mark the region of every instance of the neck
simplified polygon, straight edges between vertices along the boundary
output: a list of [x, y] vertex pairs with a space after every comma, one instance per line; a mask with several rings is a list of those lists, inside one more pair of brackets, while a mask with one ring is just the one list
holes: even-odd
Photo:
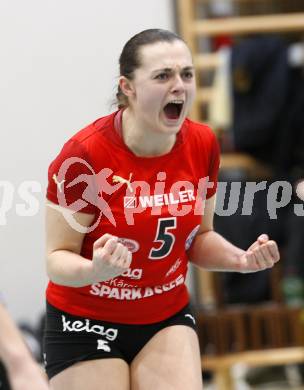
[[176, 134], [166, 134], [158, 132], [148, 129], [146, 125], [140, 123], [136, 118], [130, 108], [124, 110], [122, 117], [122, 131], [123, 139], [128, 148], [136, 155], [140, 157], [154, 157], [166, 154], [172, 149], [175, 143], [176, 139]]

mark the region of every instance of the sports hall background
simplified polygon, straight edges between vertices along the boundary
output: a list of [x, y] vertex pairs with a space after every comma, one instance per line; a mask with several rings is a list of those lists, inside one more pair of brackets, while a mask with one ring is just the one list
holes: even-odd
[[[272, 57], [281, 55], [286, 44], [303, 41], [304, 23], [304, 4], [299, 0], [114, 0], [107, 2], [96, 0], [38, 1], [1, 0], [0, 5], [0, 109], [1, 148], [0, 159], [0, 287], [10, 312], [16, 321], [36, 328], [44, 309], [44, 292], [47, 281], [45, 273], [43, 214], [48, 165], [66, 140], [76, 131], [96, 118], [105, 115], [114, 109], [112, 105], [115, 95], [118, 73], [118, 57], [127, 38], [144, 29], [158, 27], [179, 32], [195, 50], [194, 54], [215, 52], [225, 44], [242, 44], [234, 35], [220, 31], [217, 35], [204, 31], [196, 42], [190, 30], [191, 13], [201, 20], [256, 15], [287, 15], [302, 12], [300, 19], [296, 21], [294, 31], [289, 27], [283, 27], [285, 43], [265, 41], [265, 53]], [[226, 157], [220, 180], [228, 181], [265, 180], [285, 180], [291, 162], [290, 158], [273, 160], [273, 146], [278, 146], [278, 153], [282, 153], [282, 145], [290, 148], [289, 156], [296, 156], [302, 165], [294, 175], [304, 174], [304, 132], [303, 117], [292, 123], [292, 128], [297, 128], [298, 141], [296, 151], [290, 143], [290, 122], [286, 124], [286, 132], [277, 133], [282, 117], [263, 130], [272, 131], [266, 135], [275, 142], [253, 147], [247, 142], [251, 138], [239, 132], [249, 124], [239, 112], [234, 111], [235, 118], [239, 114], [234, 141], [225, 130], [230, 119], [227, 110], [218, 110], [218, 102], [227, 102], [227, 96], [221, 95], [227, 69], [218, 69], [223, 57], [212, 56], [198, 60], [198, 84], [201, 89], [192, 114], [195, 119], [211, 121], [219, 137], [222, 149], [233, 157]], [[230, 331], [224, 336], [211, 334], [217, 325], [221, 329], [237, 329], [244, 314], [225, 314], [226, 304], [255, 304], [266, 299], [274, 299], [282, 305], [285, 299], [300, 299], [300, 310], [304, 304], [304, 265], [300, 285], [286, 283], [284, 297], [281, 288], [283, 267], [277, 272], [244, 278], [234, 275], [221, 275], [213, 279], [191, 270], [188, 282], [194, 302], [203, 313], [200, 322], [206, 331], [202, 336], [213, 341], [203, 346], [208, 354], [211, 348], [224, 348], [220, 352], [240, 350], [250, 345]], [[231, 218], [216, 218], [216, 227], [229, 239], [245, 247], [251, 240], [250, 234], [262, 232], [264, 225], [282, 241], [283, 257], [286, 265], [288, 249], [284, 237], [286, 230], [299, 241], [303, 235], [303, 218], [294, 225], [280, 225], [289, 217], [283, 213], [281, 221], [270, 224], [261, 210], [265, 209], [265, 198], [261, 194], [256, 201], [254, 215], [247, 218], [240, 218], [239, 212]], [[260, 49], [251, 40], [252, 58], [248, 46], [234, 54], [236, 63], [248, 60], [259, 67]], [[245, 317], [255, 324], [268, 318], [283, 323], [295, 319], [278, 311], [276, 315], [258, 311], [251, 318], [245, 309]], [[279, 94], [283, 94], [282, 85], [290, 86], [280, 72], [281, 62], [278, 67], [268, 68], [269, 76], [261, 86], [261, 91], [272, 77]], [[266, 103], [259, 112], [266, 118], [275, 111], [287, 113], [286, 107], [274, 106], [269, 89], [265, 88]], [[234, 91], [235, 102], [242, 108], [243, 97], [239, 94], [249, 81], [239, 72]], [[247, 156], [264, 159], [263, 163], [281, 168], [274, 176]], [[299, 313], [292, 313], [297, 316], [297, 346], [304, 342], [304, 325], [299, 322]], [[288, 107], [288, 117], [293, 118], [303, 111], [304, 98], [295, 112], [291, 103]], [[304, 54], [300, 51], [296, 56], [298, 78], [304, 64]], [[251, 96], [247, 101], [252, 122], [259, 117], [250, 109], [256, 98]], [[245, 158], [233, 159], [238, 148], [245, 152]], [[261, 333], [272, 333], [267, 319]], [[209, 308], [224, 310], [210, 315]], [[217, 87], [217, 101], [214, 97], [212, 86]], [[296, 261], [296, 253], [291, 262], [293, 267]], [[252, 78], [256, 69], [251, 65]], [[274, 43], [274, 55], [270, 47]], [[273, 21], [282, 26], [282, 21]], [[258, 135], [263, 138], [266, 132]]]

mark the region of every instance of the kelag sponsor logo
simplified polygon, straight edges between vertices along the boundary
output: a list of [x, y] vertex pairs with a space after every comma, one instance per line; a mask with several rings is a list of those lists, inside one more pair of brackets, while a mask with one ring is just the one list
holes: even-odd
[[79, 320], [75, 320], [75, 321], [67, 319], [65, 315], [61, 315], [62, 319], [63, 332], [79, 332], [94, 333], [102, 336], [111, 341], [115, 340], [117, 336], [118, 332], [118, 330], [113, 328], [107, 328], [103, 326], [94, 324], [95, 325], [91, 325], [91, 321], [88, 319], [82, 320], [84, 321]]

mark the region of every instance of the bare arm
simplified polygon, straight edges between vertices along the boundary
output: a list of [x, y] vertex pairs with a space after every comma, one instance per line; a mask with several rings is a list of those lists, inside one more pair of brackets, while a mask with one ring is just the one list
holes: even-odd
[[[46, 203], [46, 246], [47, 272], [49, 277], [53, 282], [58, 284], [76, 287], [83, 286], [90, 283], [89, 261], [79, 255], [85, 234], [78, 231], [71, 227], [61, 211], [60, 207], [54, 208], [48, 206], [57, 206], [50, 202]], [[73, 215], [77, 220], [77, 222], [85, 227], [89, 226], [95, 216], [83, 213], [78, 213]]]
[[0, 302], [0, 358], [7, 370], [9, 379], [13, 390], [48, 390], [47, 382], [42, 370], [34, 360], [24, 342], [18, 329], [4, 306]]
[[206, 201], [205, 210], [200, 229], [195, 239], [188, 252], [189, 257], [191, 262], [198, 266], [209, 270], [222, 271], [249, 272], [254, 272], [271, 267], [279, 260], [279, 254], [277, 244], [273, 241], [268, 239], [267, 235], [262, 235], [245, 251], [235, 246], [213, 230], [213, 221], [215, 202], [215, 196]]
[[[65, 218], [60, 207], [48, 202], [46, 209], [46, 246], [47, 272], [49, 277], [54, 283], [67, 286], [78, 287], [85, 286], [100, 281], [108, 280], [123, 273], [130, 266], [131, 260], [131, 253], [121, 244], [117, 241], [117, 237], [107, 234], [100, 237], [94, 244], [92, 261], [85, 258], [80, 255], [82, 245], [85, 233], [79, 232], [71, 226]], [[89, 227], [95, 216], [83, 213], [75, 213], [73, 217], [84, 227]]]

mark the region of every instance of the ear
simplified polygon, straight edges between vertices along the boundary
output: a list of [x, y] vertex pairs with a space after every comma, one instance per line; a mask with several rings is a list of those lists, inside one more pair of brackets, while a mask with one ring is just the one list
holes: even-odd
[[127, 78], [124, 76], [120, 76], [119, 81], [119, 85], [121, 89], [125, 96], [129, 97], [133, 97], [135, 94], [135, 90], [132, 81]]

